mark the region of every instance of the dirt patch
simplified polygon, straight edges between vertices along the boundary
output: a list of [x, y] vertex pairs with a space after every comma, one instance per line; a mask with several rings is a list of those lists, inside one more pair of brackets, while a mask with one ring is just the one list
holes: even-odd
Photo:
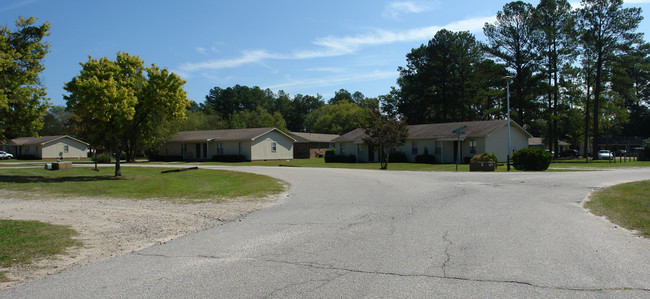
[[0, 190], [0, 219], [23, 220], [35, 220], [53, 224], [69, 226], [80, 234], [76, 238], [83, 242], [83, 246], [70, 249], [67, 254], [40, 260], [28, 265], [0, 268], [0, 272], [5, 272], [10, 282], [0, 282], [0, 290], [22, 283], [34, 280], [72, 268], [115, 256], [127, 254], [142, 249], [238, 219], [252, 212], [269, 206], [286, 197], [286, 192], [264, 199], [234, 199], [220, 204], [210, 203], [179, 204], [155, 200], [142, 200], [79, 198], [23, 199], [25, 195]]

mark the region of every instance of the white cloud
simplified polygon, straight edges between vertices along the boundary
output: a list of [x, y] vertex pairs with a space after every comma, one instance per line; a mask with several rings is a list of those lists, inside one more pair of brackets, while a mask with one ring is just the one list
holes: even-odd
[[382, 15], [385, 17], [396, 18], [402, 14], [414, 13], [418, 13], [423, 12], [429, 10], [428, 6], [413, 2], [405, 1], [403, 2], [392, 2], [387, 5]]
[[216, 69], [233, 68], [252, 63], [257, 63], [267, 59], [276, 59], [281, 58], [281, 56], [272, 54], [264, 50], [255, 50], [253, 51], [248, 51], [244, 52], [242, 56], [238, 58], [232, 59], [213, 60], [211, 61], [196, 63], [188, 63], [181, 65], [180, 70], [185, 73], [190, 72], [207, 69]]
[[287, 82], [266, 86], [264, 88], [268, 88], [272, 90], [290, 89], [297, 89], [303, 87], [318, 87], [337, 86], [343, 84], [343, 83], [371, 81], [380, 79], [395, 78], [399, 77], [399, 72], [395, 71], [379, 71], [375, 72], [358, 74], [350, 74], [346, 75], [322, 78], [315, 78], [299, 80], [288, 80]]
[[494, 22], [495, 17], [480, 17], [451, 23], [445, 26], [433, 26], [413, 29], [405, 31], [393, 31], [379, 30], [373, 33], [355, 36], [339, 37], [328, 37], [317, 39], [314, 44], [322, 46], [326, 48], [346, 53], [354, 52], [360, 47], [370, 45], [379, 45], [399, 42], [422, 41], [431, 39], [438, 31], [444, 28], [453, 31], [468, 31], [473, 32], [480, 31], [486, 22]]
[[20, 1], [15, 1], [17, 2], [4, 7], [0, 7], [0, 11], [6, 11], [17, 8], [23, 6], [31, 4], [36, 2], [39, 0], [24, 0]]
[[307, 69], [307, 71], [318, 72], [340, 73], [346, 72], [347, 70], [347, 68], [339, 67], [316, 67], [318, 68], [313, 68]]
[[[375, 46], [403, 42], [423, 42], [432, 38], [440, 30], [444, 28], [453, 31], [465, 31], [476, 32], [481, 30], [486, 22], [494, 22], [495, 17], [483, 17], [464, 20], [451, 23], [444, 26], [433, 26], [401, 31], [378, 30], [372, 33], [341, 37], [331, 36], [317, 39], [312, 43], [320, 48], [312, 50], [298, 50], [294, 51], [289, 54], [274, 54], [264, 50], [244, 51], [240, 57], [229, 59], [212, 60], [204, 62], [183, 64], [179, 68], [179, 72], [185, 74], [201, 70], [233, 68], [252, 63], [261, 63], [269, 59], [274, 59], [295, 60], [339, 56], [355, 53], [359, 48], [367, 46]], [[201, 52], [203, 48], [199, 47], [197, 51]]]
[[646, 4], [650, 3], [650, 0], [624, 0], [624, 3], [627, 4]]

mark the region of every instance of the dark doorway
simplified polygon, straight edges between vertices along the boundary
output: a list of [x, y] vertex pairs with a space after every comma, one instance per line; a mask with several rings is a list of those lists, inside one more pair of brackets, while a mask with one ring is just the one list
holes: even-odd
[[375, 151], [373, 146], [369, 145], [368, 148], [368, 162], [375, 162]]
[[200, 156], [201, 150], [201, 144], [196, 144], [196, 159], [200, 159], [201, 155]]
[[[460, 163], [464, 162], [461, 160], [460, 162], [458, 159], [458, 149], [459, 143], [458, 141], [454, 141], [454, 163], [458, 162]], [[462, 141], [460, 145], [460, 151], [462, 156]]]

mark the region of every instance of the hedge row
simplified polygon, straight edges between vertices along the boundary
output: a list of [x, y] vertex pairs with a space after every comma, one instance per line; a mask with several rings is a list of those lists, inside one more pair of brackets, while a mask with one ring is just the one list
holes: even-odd
[[247, 160], [245, 156], [237, 154], [232, 154], [234, 155], [214, 155], [212, 159], [213, 161], [218, 162], [246, 162]]
[[336, 153], [334, 149], [330, 149], [325, 152], [325, 156], [324, 159], [326, 163], [357, 163], [356, 156], [352, 155], [336, 155]]

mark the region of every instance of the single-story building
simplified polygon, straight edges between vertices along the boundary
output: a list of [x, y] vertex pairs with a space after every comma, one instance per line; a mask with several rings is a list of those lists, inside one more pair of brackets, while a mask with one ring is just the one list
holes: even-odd
[[339, 135], [333, 134], [319, 134], [315, 133], [293, 132], [288, 132], [296, 141], [294, 144], [294, 158], [299, 159], [305, 158], [306, 159], [324, 157], [326, 150], [334, 147], [334, 139], [339, 137]]
[[243, 155], [247, 161], [288, 160], [293, 159], [293, 143], [295, 139], [277, 128], [249, 128], [245, 129], [210, 130], [198, 131], [185, 131], [177, 133], [167, 140], [161, 145], [159, 153], [161, 157], [177, 157], [183, 160], [212, 160], [214, 155]]
[[87, 158], [87, 151], [90, 144], [67, 135], [59, 135], [57, 136], [27, 137], [21, 137], [13, 139], [7, 144], [7, 151], [11, 153], [16, 157], [32, 157], [36, 159], [55, 159], [59, 158], [68, 159], [76, 159]]
[[[534, 148], [538, 148], [547, 149], [548, 151], [547, 145], [543, 143], [543, 138], [537, 137], [531, 137], [533, 138], [529, 138], [529, 147]], [[565, 141], [561, 140], [558, 140], [558, 144], [559, 150], [558, 154], [561, 152], [569, 149], [570, 144]]]
[[[458, 159], [458, 146], [460, 146], [460, 159], [462, 163], [466, 158], [470, 158], [479, 153], [494, 153], [500, 161], [507, 161], [508, 137], [507, 120], [491, 120], [489, 121], [478, 121], [412, 125], [408, 126], [409, 136], [405, 144], [394, 149], [394, 151], [401, 152], [405, 154], [409, 162], [414, 162], [416, 156], [426, 153], [433, 156], [438, 163], [455, 163]], [[366, 135], [363, 129], [356, 129], [334, 139], [337, 155], [355, 155], [358, 162], [376, 162], [378, 158], [378, 152], [363, 142]], [[515, 122], [511, 120], [510, 133], [510, 144], [511, 152], [528, 147], [528, 138], [533, 137]], [[464, 126], [464, 134], [458, 135], [452, 131]]]

